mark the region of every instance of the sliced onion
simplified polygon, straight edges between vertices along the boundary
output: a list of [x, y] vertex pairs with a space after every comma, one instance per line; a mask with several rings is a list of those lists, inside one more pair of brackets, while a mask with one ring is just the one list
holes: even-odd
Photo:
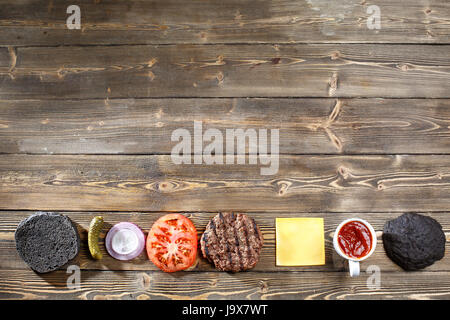
[[132, 223], [126, 222], [122, 222], [113, 226], [109, 231], [106, 237], [105, 243], [108, 253], [114, 258], [120, 260], [130, 260], [135, 258], [141, 254], [145, 246], [145, 237], [143, 233], [139, 227]]

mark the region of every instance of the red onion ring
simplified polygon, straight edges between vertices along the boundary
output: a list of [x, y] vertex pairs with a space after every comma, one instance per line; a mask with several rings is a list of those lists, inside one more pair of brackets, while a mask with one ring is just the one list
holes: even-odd
[[[109, 254], [114, 258], [120, 260], [130, 260], [135, 258], [141, 254], [145, 246], [145, 238], [144, 234], [139, 227], [132, 223], [128, 222], [122, 222], [113, 226], [109, 231], [106, 237], [105, 242], [106, 248]], [[131, 243], [131, 247], [127, 248], [126, 244], [123, 246], [123, 240], [129, 239], [130, 236], [134, 238]], [[120, 248], [122, 252], [119, 250]]]

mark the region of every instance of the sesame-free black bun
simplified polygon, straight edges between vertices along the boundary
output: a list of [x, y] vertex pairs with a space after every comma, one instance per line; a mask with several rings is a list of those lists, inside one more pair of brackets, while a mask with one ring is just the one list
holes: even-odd
[[34, 270], [39, 273], [44, 273], [56, 270], [75, 257], [79, 253], [80, 247], [80, 238], [77, 229], [69, 218], [60, 214], [49, 212], [38, 212], [23, 220], [18, 226], [15, 233], [16, 248], [21, 258]]
[[446, 238], [441, 226], [436, 220], [430, 217], [412, 213], [406, 213], [395, 219], [390, 221], [385, 224], [382, 238], [385, 250], [389, 258], [405, 270], [411, 271], [422, 269], [433, 264], [434, 262], [443, 258], [445, 253], [445, 244]]

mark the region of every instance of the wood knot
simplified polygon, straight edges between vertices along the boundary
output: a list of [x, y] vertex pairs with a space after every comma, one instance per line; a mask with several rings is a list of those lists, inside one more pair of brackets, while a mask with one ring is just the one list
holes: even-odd
[[68, 71], [63, 68], [61, 68], [57, 70], [57, 76], [59, 79], [63, 79], [68, 72]]
[[268, 285], [266, 281], [261, 280], [260, 283], [260, 292], [265, 294], [266, 293], [268, 292]]
[[385, 185], [382, 183], [378, 183], [377, 189], [381, 191], [385, 189]]
[[159, 185], [159, 189], [162, 190], [166, 190], [167, 188], [167, 183], [162, 183]]
[[286, 192], [287, 194], [288, 189], [292, 183], [287, 181], [279, 181], [278, 184], [279, 189], [278, 190], [278, 194], [279, 196], [283, 196]]
[[347, 179], [349, 175], [349, 171], [348, 168], [344, 167], [345, 166], [340, 166], [338, 169], [338, 173], [345, 179]]
[[428, 15], [429, 14], [433, 11], [432, 10], [428, 8], [429, 9], [427, 9], [423, 12], [426, 12], [424, 13]]
[[405, 72], [409, 70], [410, 69], [408, 65], [406, 64], [401, 64], [397, 66], [399, 69]]
[[336, 51], [332, 53], [331, 56], [331, 60], [335, 60], [339, 58], [340, 56], [340, 52], [338, 51]]
[[157, 59], [156, 58], [152, 58], [152, 59], [148, 61], [147, 66], [149, 68], [150, 68], [157, 63]]
[[15, 48], [10, 46], [8, 46], [8, 51], [10, 55], [10, 61], [9, 74], [11, 79], [14, 80], [15, 78], [14, 74], [17, 62], [17, 53]]
[[170, 182], [165, 181], [156, 184], [156, 189], [161, 192], [170, 192], [177, 188], [177, 184]]
[[223, 73], [221, 72], [219, 72], [216, 77], [218, 81], [218, 83], [219, 85], [223, 83], [224, 77]]
[[235, 20], [240, 20], [244, 17], [243, 16], [238, 9], [235, 14]]
[[333, 73], [329, 81], [328, 95], [331, 96], [335, 95], [336, 92], [338, 87], [338, 76], [337, 72], [333, 72]]
[[151, 277], [146, 273], [142, 273], [138, 275], [138, 287], [143, 290], [148, 290], [150, 287], [151, 281]]
[[164, 116], [164, 112], [161, 107], [158, 111], [158, 112], [155, 113], [155, 118], [160, 119], [162, 116], [163, 114]]

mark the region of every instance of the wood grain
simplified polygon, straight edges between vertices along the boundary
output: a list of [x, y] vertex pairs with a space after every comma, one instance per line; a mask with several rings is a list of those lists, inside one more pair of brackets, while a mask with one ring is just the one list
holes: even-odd
[[369, 30], [367, 26], [369, 6], [375, 3], [350, 0], [335, 3], [323, 0], [309, 0], [305, 1], [287, 0], [268, 1], [230, 0], [225, 2], [218, 0], [205, 1], [197, 0], [189, 1], [189, 6], [182, 0], [160, 0], [154, 1], [122, 0], [118, 1], [108, 0], [99, 1], [83, 0], [76, 1], [81, 9], [82, 24], [80, 30], [69, 30], [66, 26], [66, 8], [73, 3], [67, 0], [52, 1], [42, 0], [24, 0], [17, 2], [2, 0], [0, 4], [0, 45], [14, 45], [109, 44], [226, 43], [234, 43], [351, 42], [426, 43], [450, 43], [450, 33], [448, 25], [450, 13], [450, 6], [446, 0], [410, 0], [406, 6], [403, 0], [377, 0], [376, 5], [380, 7], [381, 21], [381, 30]]
[[[421, 272], [404, 272], [386, 257], [381, 240], [374, 255], [362, 265], [362, 276], [350, 279], [342, 260], [335, 255], [331, 241], [335, 227], [343, 220], [357, 215], [373, 223], [379, 239], [385, 222], [405, 212], [418, 212], [436, 218], [450, 237], [450, 59], [450, 3], [445, 0], [377, 0], [376, 4], [358, 0], [329, 1], [325, 0], [191, 0], [80, 0], [82, 30], [67, 30], [65, 9], [74, 3], [67, 0], [0, 0], [0, 299], [426, 299], [450, 299], [450, 262], [447, 256]], [[200, 236], [210, 218], [222, 210], [248, 212], [261, 226], [265, 242], [260, 261], [252, 271], [234, 274], [219, 272], [200, 257], [192, 269], [174, 274], [159, 272], [144, 254], [130, 262], [118, 262], [107, 255], [103, 245], [106, 229], [118, 221], [132, 221], [147, 230], [158, 217], [169, 212], [183, 212], [193, 220]], [[204, 129], [280, 128], [280, 160], [278, 172], [272, 176], [261, 176], [260, 165], [174, 165], [169, 154], [174, 144], [169, 139], [174, 129], [192, 128], [194, 119], [203, 121]], [[81, 253], [72, 263], [81, 267], [81, 288], [68, 290], [66, 268], [42, 276], [32, 272], [18, 256], [13, 235], [18, 223], [36, 210], [62, 211], [76, 222], [82, 238]], [[275, 217], [324, 217], [325, 225], [326, 264], [320, 267], [275, 267]], [[91, 260], [86, 243], [89, 220], [100, 213], [108, 223], [101, 237], [102, 261]], [[367, 29], [368, 7], [375, 4], [381, 9], [381, 30]], [[368, 274], [364, 272], [370, 264], [381, 268], [381, 289], [367, 287]]]
[[[381, 237], [384, 224], [389, 220], [396, 218], [401, 213], [313, 213], [291, 212], [287, 213], [257, 212], [250, 212], [249, 214], [257, 222], [263, 233], [264, 243], [259, 262], [251, 272], [281, 272], [300, 271], [323, 272], [338, 272], [347, 270], [347, 266], [341, 258], [334, 251], [332, 241], [335, 229], [343, 220], [354, 217], [362, 217], [371, 223], [377, 232], [378, 241], [376, 250], [370, 258], [362, 263], [361, 267], [364, 271], [369, 265], [377, 265], [382, 272], [403, 272], [401, 268], [392, 262], [385, 254]], [[132, 261], [118, 261], [109, 256], [104, 246], [104, 239], [109, 228], [118, 222], [127, 221], [133, 222], [142, 228], [146, 234], [154, 222], [165, 213], [161, 212], [102, 212], [98, 213], [82, 212], [62, 212], [73, 220], [78, 228], [81, 238], [81, 250], [79, 255], [68, 264], [76, 264], [83, 270], [116, 271], [114, 270], [155, 271], [160, 270], [149, 261], [145, 252]], [[281, 218], [292, 217], [324, 217], [325, 247], [326, 264], [322, 266], [286, 267], [276, 267], [275, 262], [276, 253], [275, 234], [275, 221], [277, 217]], [[14, 232], [19, 222], [33, 213], [28, 211], [1, 212], [0, 219], [0, 270], [31, 270], [20, 258], [15, 248]], [[90, 221], [96, 214], [104, 217], [106, 224], [100, 236], [100, 245], [103, 255], [103, 259], [99, 261], [91, 258], [87, 245], [87, 235]], [[210, 219], [217, 213], [209, 212], [185, 213], [193, 222], [196, 227], [200, 237]], [[439, 221], [447, 235], [450, 239], [450, 212], [437, 212], [435, 213], [422, 213]], [[194, 267], [188, 270], [192, 272], [201, 271], [212, 272], [216, 271], [211, 264], [202, 258], [199, 250], [198, 260]], [[450, 271], [450, 258], [446, 257], [424, 270], [426, 271]], [[449, 251], [450, 243], [446, 242], [446, 251]]]
[[294, 207], [298, 212], [363, 212], [446, 211], [450, 203], [450, 157], [444, 155], [422, 156], [280, 156], [278, 174], [262, 177], [260, 165], [236, 165], [175, 165], [169, 156], [85, 156], [1, 155], [0, 160], [0, 209], [9, 210], [35, 209], [50, 210], [140, 211], [220, 211], [224, 210], [265, 211], [292, 211]]
[[13, 58], [14, 54], [12, 55], [11, 56], [11, 51], [14, 51], [13, 47], [8, 47], [10, 48], [4, 47], [0, 47], [0, 68], [3, 70], [8, 69], [14, 66], [15, 62], [14, 64]]
[[283, 154], [396, 154], [433, 153], [446, 154], [450, 152], [450, 100], [446, 99], [236, 99], [119, 99], [79, 101], [63, 100], [48, 101], [24, 100], [2, 101], [0, 105], [0, 149], [2, 153], [51, 154], [170, 154], [174, 145], [171, 141], [171, 135], [174, 130], [181, 128], [189, 129], [192, 135], [194, 121], [202, 121], [204, 131], [210, 128], [219, 129], [225, 135], [226, 129], [280, 129], [279, 152]]
[[448, 56], [450, 46], [444, 45], [437, 46], [421, 45], [321, 44], [317, 45], [199, 45], [62, 47], [22, 47], [0, 51], [3, 56], [0, 60], [11, 60], [11, 66], [0, 68], [0, 99], [56, 99], [121, 98], [176, 97], [375, 97], [416, 98], [450, 98], [450, 63]]
[[225, 299], [229, 300], [242, 299], [432, 299], [450, 299], [450, 272], [381, 272], [381, 284], [378, 290], [368, 287], [367, 282], [370, 274], [362, 273], [360, 277], [350, 278], [345, 272], [313, 272], [267, 273], [245, 272], [233, 274], [218, 272], [183, 272], [175, 274], [168, 274], [160, 272], [125, 271], [121, 272], [107, 271], [100, 272], [92, 271], [81, 271], [80, 289], [68, 289], [66, 285], [69, 275], [64, 270], [43, 275], [19, 270], [0, 270], [0, 298], [5, 299], [87, 299], [98, 300], [111, 299], [136, 299], [140, 300], [155, 299]]

